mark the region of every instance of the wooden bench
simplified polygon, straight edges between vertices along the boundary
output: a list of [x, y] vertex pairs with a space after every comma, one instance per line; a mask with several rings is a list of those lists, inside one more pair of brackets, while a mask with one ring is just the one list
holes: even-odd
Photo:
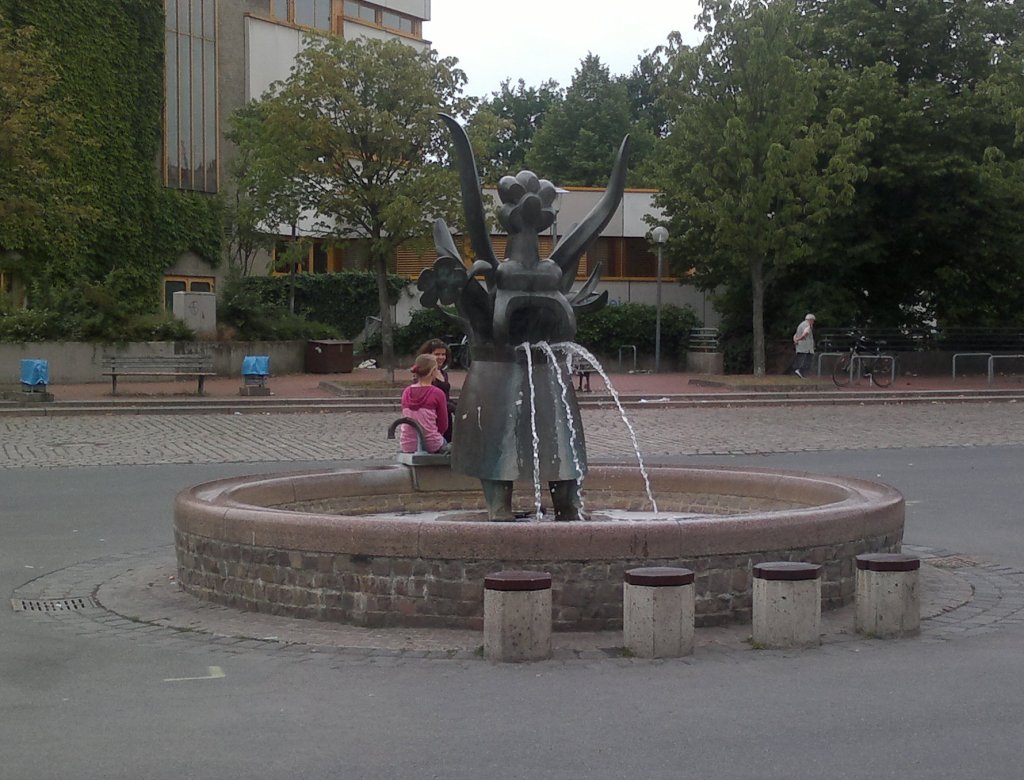
[[593, 365], [586, 359], [580, 355], [573, 355], [570, 367], [573, 374], [578, 380], [578, 391], [581, 392], [591, 392], [590, 381], [590, 375], [595, 369]]
[[117, 395], [117, 377], [144, 377], [195, 378], [198, 382], [197, 394], [203, 395], [205, 379], [216, 374], [211, 370], [211, 358], [203, 354], [181, 354], [175, 355], [130, 356], [107, 356], [101, 359], [104, 369], [103, 376], [111, 376], [112, 386], [112, 395]]

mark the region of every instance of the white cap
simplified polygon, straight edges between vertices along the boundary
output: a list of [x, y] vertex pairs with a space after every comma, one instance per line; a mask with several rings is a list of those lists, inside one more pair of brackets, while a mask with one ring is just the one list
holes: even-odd
[[816, 319], [815, 315], [811, 313], [809, 313], [805, 316], [805, 320], [811, 321], [815, 321]]

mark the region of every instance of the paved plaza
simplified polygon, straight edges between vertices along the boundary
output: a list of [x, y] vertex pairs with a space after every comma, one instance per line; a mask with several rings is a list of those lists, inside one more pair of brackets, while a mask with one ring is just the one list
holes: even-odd
[[[552, 661], [502, 666], [481, 660], [474, 632], [361, 629], [248, 614], [196, 602], [175, 588], [170, 505], [177, 490], [202, 481], [240, 474], [389, 461], [396, 445], [384, 437], [394, 412], [0, 416], [0, 493], [3, 497], [0, 588], [12, 601], [0, 611], [0, 778], [259, 778], [335, 776], [346, 778], [620, 778], [1019, 777], [1019, 744], [1024, 722], [1020, 647], [1024, 636], [1024, 414], [1015, 402], [659, 408], [636, 405], [627, 411], [645, 459], [655, 463], [753, 465], [865, 477], [893, 484], [907, 497], [906, 550], [922, 556], [923, 621], [921, 637], [894, 641], [867, 640], [852, 633], [851, 607], [825, 615], [822, 646], [802, 651], [754, 650], [747, 625], [699, 630], [693, 657], [653, 662], [623, 657], [620, 638], [607, 633], [559, 635]], [[587, 408], [583, 411], [591, 460], [633, 459], [629, 430], [614, 408]], [[24, 610], [70, 598], [84, 600], [53, 612]]]
[[[178, 414], [0, 417], [0, 468], [61, 468], [81, 466], [314, 461], [392, 458], [396, 450], [395, 441], [386, 439], [387, 426], [398, 416], [396, 412], [339, 411], [309, 414]], [[644, 456], [754, 454], [758, 453], [914, 447], [961, 447], [1024, 444], [1024, 412], [1016, 403], [991, 403], [833, 405], [785, 405], [773, 407], [657, 409], [636, 405], [626, 411]], [[631, 432], [615, 408], [586, 408], [583, 413], [590, 459], [631, 456]]]

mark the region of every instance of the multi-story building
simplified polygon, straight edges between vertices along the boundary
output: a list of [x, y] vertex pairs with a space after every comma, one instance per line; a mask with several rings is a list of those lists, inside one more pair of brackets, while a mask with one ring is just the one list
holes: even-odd
[[[167, 187], [213, 193], [226, 187], [225, 173], [234, 150], [223, 136], [229, 115], [247, 102], [260, 97], [274, 81], [285, 79], [309, 32], [327, 31], [346, 37], [398, 38], [416, 47], [429, 46], [424, 27], [430, 19], [431, 0], [166, 0], [166, 63], [164, 140], [161, 164], [164, 183]], [[610, 224], [590, 248], [581, 266], [581, 279], [600, 261], [604, 288], [609, 290], [611, 302], [655, 302], [657, 260], [645, 236], [651, 228], [643, 218], [654, 212], [651, 191], [628, 191]], [[168, 306], [175, 291], [215, 291], [218, 274], [196, 256], [184, 254], [165, 272], [163, 297]], [[313, 240], [302, 271], [320, 273], [365, 267], [365, 255], [353, 247], [348, 249]], [[598, 199], [601, 191], [570, 187], [560, 195], [559, 233], [563, 233], [582, 218]], [[396, 271], [414, 282], [422, 269], [434, 262], [433, 250], [420, 248], [402, 250], [396, 258]], [[692, 304], [699, 314], [707, 307], [692, 287], [681, 287], [666, 276], [663, 292], [664, 303]], [[410, 294], [397, 314], [400, 321], [415, 304]], [[502, 234], [491, 237], [499, 256], [505, 240]], [[263, 271], [272, 266], [270, 255], [260, 263]]]
[[[166, 62], [164, 140], [161, 164], [164, 183], [167, 187], [210, 193], [219, 192], [229, 183], [224, 179], [234, 148], [223, 138], [229, 116], [248, 101], [259, 98], [274, 81], [285, 79], [310, 33], [329, 32], [349, 38], [398, 38], [418, 48], [430, 45], [423, 37], [423, 25], [430, 17], [430, 0], [382, 0], [372, 3], [361, 0], [166, 0]], [[214, 291], [218, 276], [196, 256], [185, 253], [164, 275], [164, 301], [168, 305], [175, 291]], [[309, 272], [328, 272], [344, 268], [343, 252], [314, 243], [307, 262]], [[269, 265], [269, 258], [264, 259], [263, 270]]]

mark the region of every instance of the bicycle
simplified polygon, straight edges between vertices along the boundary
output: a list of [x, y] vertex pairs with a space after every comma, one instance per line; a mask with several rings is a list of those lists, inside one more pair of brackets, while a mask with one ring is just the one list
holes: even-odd
[[446, 337], [445, 341], [451, 358], [450, 367], [468, 369], [472, 361], [470, 351], [468, 336], [462, 336], [461, 340], [457, 340], [453, 337]]
[[868, 378], [869, 382], [879, 387], [886, 387], [891, 384], [893, 373], [893, 357], [881, 355], [880, 349], [884, 342], [872, 340], [855, 332], [846, 333], [852, 340], [849, 352], [839, 358], [833, 369], [832, 380], [837, 387], [846, 387], [852, 382], [856, 367], [860, 367], [860, 375]]

